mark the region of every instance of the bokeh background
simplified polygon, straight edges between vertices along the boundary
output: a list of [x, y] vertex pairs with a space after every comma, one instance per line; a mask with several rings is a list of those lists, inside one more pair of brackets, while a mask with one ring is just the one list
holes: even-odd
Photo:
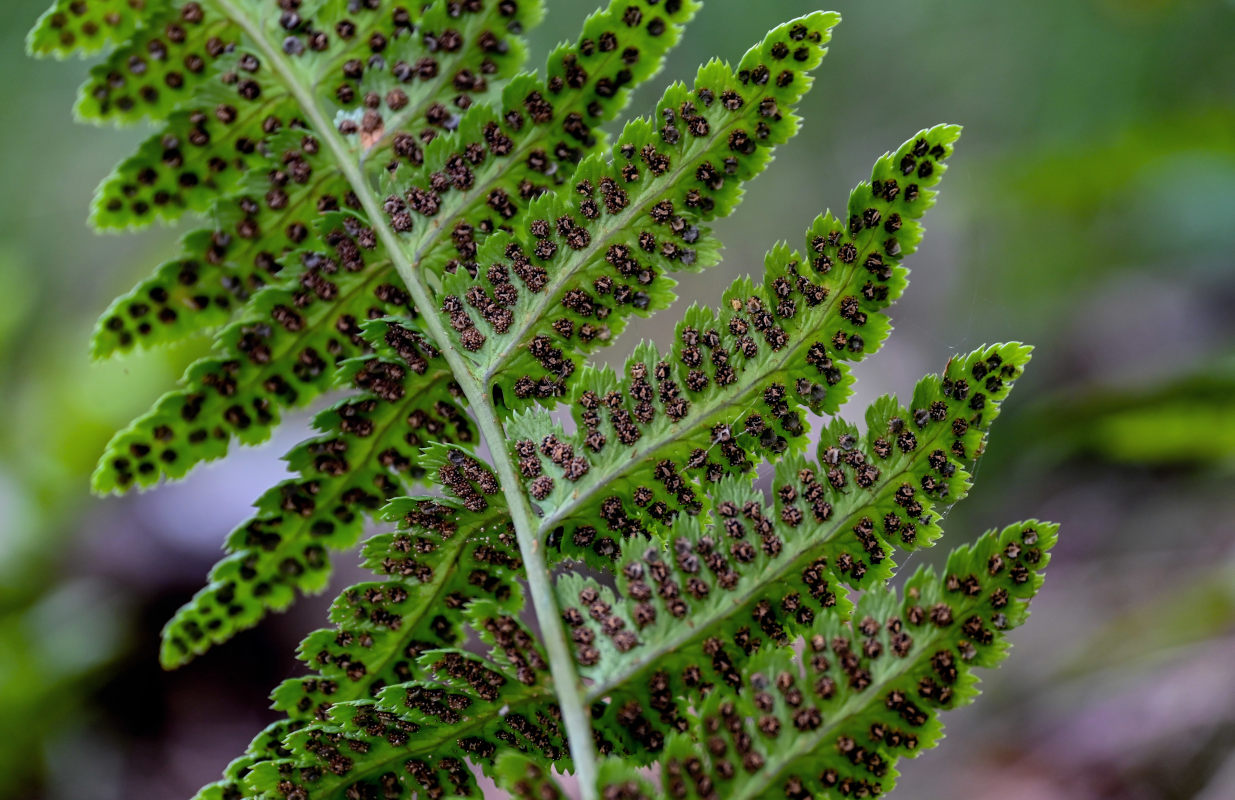
[[[731, 277], [761, 268], [763, 250], [780, 238], [796, 245], [815, 212], [842, 203], [876, 157], [931, 123], [960, 122], [966, 127], [904, 300], [892, 310], [898, 331], [879, 355], [858, 367], [860, 394], [851, 409], [888, 390], [907, 393], [918, 376], [986, 341], [1020, 339], [1037, 345], [1036, 358], [997, 426], [973, 496], [952, 513], [941, 552], [991, 526], [1032, 515], [1063, 522], [1063, 540], [1030, 624], [1016, 633], [1014, 658], [986, 679], [984, 700], [950, 716], [944, 748], [905, 766], [900, 796], [1142, 800], [1235, 798], [1235, 255], [1235, 3], [1215, 0], [1041, 0], [1037, 2], [832, 0], [845, 17], [804, 111], [806, 127], [751, 189], [737, 215], [717, 226], [728, 245], [725, 264], [683, 285], [684, 301], [716, 302]], [[156, 656], [159, 627], [200, 584], [226, 533], [283, 470], [278, 457], [307, 430], [307, 414], [293, 420], [273, 442], [196, 471], [185, 483], [136, 497], [102, 500], [89, 497], [87, 476], [110, 433], [146, 408], [206, 343], [95, 365], [87, 357], [88, 330], [109, 301], [168, 255], [178, 231], [165, 229], [133, 237], [94, 237], [83, 224], [94, 185], [147, 131], [94, 129], [73, 124], [69, 110], [83, 64], [26, 61], [22, 39], [46, 0], [5, 0], [0, 6], [0, 762], [0, 798], [186, 798], [217, 774], [268, 718], [266, 693], [295, 671], [293, 645], [321, 621], [328, 596], [311, 599], [174, 674], [160, 672]], [[692, 78], [695, 66], [715, 53], [734, 60], [770, 26], [816, 6], [800, 0], [710, 0], [657, 83], [638, 93], [631, 110], [647, 112], [665, 81]], [[549, 0], [547, 21], [530, 35], [537, 53], [575, 32], [592, 2]], [[675, 315], [668, 311], [640, 330], [665, 342]]]

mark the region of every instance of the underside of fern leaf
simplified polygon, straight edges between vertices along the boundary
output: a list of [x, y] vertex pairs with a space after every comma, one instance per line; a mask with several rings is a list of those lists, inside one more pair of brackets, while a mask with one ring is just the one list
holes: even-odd
[[1040, 585], [1056, 526], [1022, 522], [954, 550], [941, 574], [921, 568], [896, 592], [897, 553], [933, 545], [947, 510], [967, 494], [990, 427], [1031, 354], [1018, 343], [983, 346], [920, 381], [907, 402], [885, 396], [868, 407], [862, 428], [837, 416], [852, 390], [851, 364], [878, 350], [892, 329], [887, 309], [907, 289], [907, 267], [961, 129], [936, 125], [881, 158], [841, 212], [815, 218], [800, 249], [772, 245], [760, 275], [734, 281], [716, 307], [687, 308], [668, 347], [638, 343], [620, 372], [588, 361], [632, 324], [675, 303], [673, 274], [715, 266], [721, 249], [707, 225], [735, 211], [744, 190], [801, 125], [797, 112], [839, 16], [818, 11], [776, 27], [733, 66], [716, 59], [665, 91], [650, 116], [630, 119], [611, 144], [600, 128], [617, 117], [635, 87], [652, 78], [700, 4], [695, 0], [614, 0], [549, 56], [543, 73], [525, 72], [522, 33], [544, 14], [539, 0], [146, 0], [57, 2], [28, 38], [34, 55], [104, 54], [82, 89], [75, 111], [85, 121], [119, 125], [150, 121], [157, 130], [100, 185], [91, 221], [115, 231], [196, 218], [178, 253], [103, 313], [92, 348], [100, 358], [210, 334], [214, 351], [108, 445], [93, 480], [102, 494], [148, 487], [269, 437], [284, 415], [333, 391], [341, 395], [315, 417], [316, 434], [286, 454], [291, 477], [261, 495], [199, 592], [166, 624], [161, 659], [175, 668], [329, 583], [334, 552], [352, 550], [371, 518], [394, 525], [360, 547], [374, 580], [345, 589], [331, 608], [332, 627], [308, 635], [299, 652], [310, 674], [284, 682], [271, 696], [281, 714], [200, 798], [479, 797], [478, 770], [512, 797], [565, 797], [554, 776], [574, 772], [583, 798], [877, 797], [893, 788], [898, 758], [932, 747], [942, 735], [938, 712], [974, 699], [977, 667], [996, 666]]
[[[739, 666], [727, 665], [721, 677], [725, 688], [711, 692], [665, 742], [659, 790], [652, 790], [627, 763], [617, 763], [604, 779], [605, 791], [622, 790], [629, 797], [756, 798], [769, 791], [788, 798], [882, 796], [894, 786], [896, 761], [936, 745], [943, 734], [938, 712], [968, 704], [978, 694], [973, 667], [995, 667], [1007, 653], [1004, 632], [1021, 624], [1027, 616], [1027, 602], [1038, 589], [1057, 527], [1031, 521], [988, 533], [953, 552], [941, 576], [928, 567], [917, 570], [901, 593], [882, 587], [866, 592], [846, 620], [834, 614], [820, 615], [786, 648], [758, 648]], [[659, 674], [692, 669], [662, 663]]]

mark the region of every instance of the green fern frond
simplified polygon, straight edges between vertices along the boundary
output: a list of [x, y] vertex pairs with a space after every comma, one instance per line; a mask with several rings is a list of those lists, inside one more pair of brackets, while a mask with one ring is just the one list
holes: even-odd
[[[865, 593], [848, 621], [831, 614], [819, 618], [792, 647], [762, 650], [740, 669], [729, 672], [729, 691], [715, 691], [702, 701], [685, 731], [671, 735], [665, 746], [658, 794], [639, 789], [632, 797], [713, 798], [756, 798], [771, 792], [788, 798], [881, 796], [894, 788], [897, 761], [934, 746], [943, 737], [939, 713], [972, 702], [978, 693], [974, 667], [994, 668], [1007, 655], [1006, 633], [1024, 622], [1056, 538], [1057, 526], [1030, 521], [991, 532], [952, 553], [942, 576], [924, 566], [908, 582], [902, 596], [884, 587]], [[629, 762], [604, 778], [607, 785], [621, 785], [631, 774]]]
[[570, 401], [577, 431], [572, 435], [540, 414], [517, 415], [508, 427], [517, 439], [516, 452], [532, 495], [543, 514], [541, 530], [552, 534], [562, 553], [600, 565], [616, 554], [616, 543], [635, 534], [646, 534], [679, 513], [698, 514], [708, 494], [698, 489], [728, 473], [749, 470], [758, 459], [801, 448], [808, 438], [806, 412], [835, 414], [850, 392], [849, 364], [878, 349], [892, 327], [883, 310], [904, 291], [908, 272], [900, 261], [915, 250], [923, 232], [917, 220], [934, 202], [932, 187], [940, 180], [960, 129], [953, 125], [926, 130], [877, 162], [871, 184], [860, 184], [851, 196], [845, 221], [828, 214], [816, 220], [806, 235], [808, 258], [780, 244], [767, 255], [763, 283], [740, 278], [725, 293], [720, 310], [691, 307], [678, 325], [673, 350], [663, 355], [650, 343], [636, 348], [621, 379], [607, 368], [583, 368]]
[[164, 631], [163, 665], [174, 666], [260, 621], [268, 610], [285, 608], [300, 593], [317, 593], [326, 587], [331, 569], [329, 552], [353, 547], [367, 518], [428, 474], [429, 465], [421, 450], [433, 442], [475, 442], [475, 428], [459, 404], [459, 388], [434, 347], [421, 336], [391, 320], [365, 324], [366, 337], [377, 353], [343, 363], [338, 376], [359, 391], [319, 414], [314, 425], [324, 434], [301, 443], [286, 456], [290, 470], [298, 476], [272, 487], [257, 502], [258, 513], [240, 525], [226, 540], [227, 557], [213, 569], [209, 584], [176, 614]]
[[[57, 0], [40, 18], [27, 37], [27, 49], [34, 56], [64, 58], [72, 55], [89, 56], [112, 45], [124, 43], [149, 24], [151, 20], [161, 18], [173, 0]], [[201, 8], [198, 2], [183, 3], [190, 14]]]
[[[79, 94], [78, 116], [110, 125], [153, 121], [155, 133], [100, 186], [92, 221], [102, 229], [130, 229], [202, 214], [171, 259], [106, 311], [92, 344], [98, 358], [213, 332], [214, 347], [173, 390], [109, 442], [93, 481], [98, 492], [122, 492], [185, 476], [195, 465], [269, 438], [284, 414], [337, 389], [344, 395], [315, 417], [316, 434], [287, 454], [291, 476], [261, 496], [251, 517], [234, 530], [208, 582], [165, 627], [161, 661], [175, 668], [329, 582], [333, 552], [353, 549], [366, 522], [383, 511], [395, 528], [361, 547], [374, 579], [345, 589], [330, 609], [332, 627], [309, 634], [298, 651], [308, 673], [280, 684], [271, 697], [280, 715], [199, 799], [480, 798], [478, 771], [513, 797], [564, 797], [556, 776], [574, 773], [583, 799], [879, 796], [893, 788], [897, 758], [931, 748], [942, 735], [937, 712], [973, 700], [976, 666], [995, 666], [1040, 583], [1056, 526], [1026, 521], [955, 550], [941, 576], [922, 568], [896, 594], [897, 553], [934, 545], [947, 510], [967, 494], [989, 430], [1031, 354], [1021, 343], [984, 346], [920, 381], [907, 403], [883, 396], [867, 409], [863, 429], [836, 416], [852, 391], [851, 364], [878, 350], [892, 328], [886, 310], [908, 286], [904, 258], [915, 250], [960, 128], [934, 126], [880, 159], [840, 214], [816, 218], [801, 252], [775, 244], [759, 277], [734, 281], [717, 308], [688, 308], [669, 348], [638, 344], [621, 373], [587, 363], [632, 323], [674, 303], [674, 274], [715, 265], [721, 249], [706, 224], [735, 210], [745, 186], [800, 127], [796, 113], [839, 16], [819, 11], [777, 26], [734, 67], [715, 59], [664, 92], [652, 116], [629, 121], [611, 147], [602, 129], [657, 70], [700, 4], [694, 0], [613, 0], [549, 56], [544, 75], [518, 73], [527, 57], [521, 34], [544, 14], [539, 0], [435, 0], [410, 7], [379, 0], [59, 0], [29, 37], [33, 54], [106, 53]], [[442, 496], [403, 497], [423, 482]], [[826, 417], [812, 434], [808, 414]]]
[[570, 181], [575, 192], [547, 195], [533, 203], [524, 221], [512, 233], [491, 237], [480, 254], [478, 275], [458, 271], [444, 281], [444, 309], [483, 384], [494, 386], [500, 403], [517, 410], [530, 400], [560, 397], [585, 354], [613, 341], [633, 314], [646, 315], [673, 303], [671, 272], [700, 270], [719, 261], [719, 245], [700, 224], [732, 213], [741, 197], [743, 183], [758, 175], [770, 161], [772, 148], [794, 135], [799, 121], [793, 110], [812, 84], [809, 73], [820, 64], [837, 14], [816, 13], [776, 28], [734, 68], [716, 60], [701, 68], [691, 90], [680, 83], [669, 88], [658, 104], [655, 119], [641, 118], [628, 124], [608, 157], [596, 155], [582, 163]]
[[[269, 225], [254, 219], [255, 238], [246, 238], [229, 229], [190, 238], [208, 249], [159, 270], [155, 284], [144, 283], [113, 306], [100, 325], [98, 336], [130, 344], [160, 329], [159, 319], [182, 333], [194, 328], [180, 319], [203, 309], [215, 325], [226, 312], [279, 273], [278, 285], [254, 295], [245, 307], [244, 318], [223, 331], [215, 346], [220, 355], [189, 370], [180, 389], [162, 398], [154, 409], [113, 440], [96, 473], [95, 489], [104, 493], [181, 477], [197, 462], [223, 456], [232, 437], [250, 445], [267, 439], [281, 408], [303, 406], [329, 386], [327, 357], [337, 361], [363, 353], [345, 334], [371, 315], [376, 302], [381, 315], [409, 315], [404, 292], [396, 288], [401, 281], [379, 247], [366, 258], [362, 246], [376, 247], [369, 233], [343, 253], [315, 251], [307, 241], [319, 210], [349, 206], [347, 190], [317, 196], [313, 177], [336, 170], [315, 138], [286, 133], [267, 145], [275, 149], [271, 173], [255, 172], [247, 198], [264, 214], [273, 195], [281, 209], [298, 209], [305, 221]], [[497, 227], [522, 194], [529, 198], [548, 188], [541, 182], [552, 165], [545, 149], [579, 158], [582, 144], [564, 145], [559, 128], [576, 129], [575, 119], [588, 114], [599, 124], [618, 111], [637, 82], [651, 76], [696, 5], [679, 3], [676, 11], [657, 37], [630, 34], [627, 41], [643, 45], [637, 64], [625, 67], [612, 48], [585, 36], [572, 48], [558, 48], [550, 62], [550, 74], [570, 63], [595, 63], [594, 81], [568, 93], [562, 83], [562, 105], [547, 119], [533, 113], [558, 84], [529, 77], [514, 80], [503, 92], [504, 114], [476, 104], [464, 115], [456, 134], [423, 152], [415, 135], [393, 136], [393, 148], [404, 153], [398, 174], [412, 165], [415, 175], [442, 175], [459, 163], [472, 176], [467, 203], [437, 212], [432, 225], [418, 229], [417, 257], [431, 262], [473, 257], [476, 237]], [[174, 463], [133, 456], [161, 449], [155, 434], [170, 429], [178, 444]], [[254, 363], [246, 344], [276, 362], [292, 357], [305, 364], [298, 372], [278, 374], [264, 362]], [[202, 426], [187, 427], [182, 420], [185, 404], [209, 421], [210, 445], [196, 448]], [[590, 18], [584, 32], [605, 29], [622, 16], [615, 10]], [[478, 155], [489, 160], [485, 174], [472, 173], [470, 166]], [[232, 270], [232, 249], [239, 247], [242, 273]], [[355, 240], [361, 231], [345, 229], [335, 235]], [[96, 354], [105, 354], [116, 347], [96, 342]], [[231, 215], [237, 227], [248, 217], [242, 213]], [[212, 264], [228, 268], [216, 278]]]
[[[973, 461], [983, 452], [989, 427], [1028, 356], [1028, 349], [1016, 344], [988, 347], [951, 362], [942, 376], [930, 376], [920, 381], [908, 408], [885, 396], [868, 409], [866, 436], [839, 419], [822, 432], [815, 460], [791, 456], [778, 463], [773, 481], [775, 501], [769, 504], [749, 476], [726, 477], [709, 489], [714, 504], [707, 520], [687, 514], [677, 517], [662, 540], [631, 539], [622, 546], [616, 561], [616, 592], [596, 581], [569, 573], [558, 582], [559, 598], [576, 644], [576, 657], [594, 700], [606, 699], [605, 717], [614, 716], [617, 730], [636, 731], [635, 717], [645, 724], [631, 748], [655, 751], [677, 717], [669, 708], [646, 707], [653, 684], [664, 697], [690, 697], [703, 686], [726, 684], [733, 668], [764, 645], [783, 645], [821, 618], [848, 616], [847, 586], [865, 591], [883, 584], [895, 574], [895, 549], [911, 550], [932, 544], [939, 536], [938, 522], [949, 507], [967, 494]], [[994, 365], [999, 384], [995, 391], [958, 389]]]

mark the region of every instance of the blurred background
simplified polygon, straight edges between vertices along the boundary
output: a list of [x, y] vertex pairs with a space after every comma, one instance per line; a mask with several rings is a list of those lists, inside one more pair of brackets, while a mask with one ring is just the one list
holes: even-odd
[[[986, 678], [983, 702], [947, 716], [949, 736], [941, 751], [903, 765], [902, 796], [1083, 799], [1235, 798], [1235, 273], [1235, 2], [1214, 0], [1042, 0], [1037, 3], [831, 1], [845, 17], [803, 112], [807, 125], [752, 188], [737, 215], [717, 226], [728, 246], [725, 264], [683, 284], [684, 300], [715, 303], [732, 276], [761, 269], [763, 250], [780, 238], [800, 247], [801, 231], [826, 206], [840, 207], [877, 156], [935, 122], [959, 122], [967, 127], [913, 268], [911, 291], [892, 311], [898, 331], [879, 355], [858, 367], [860, 393], [849, 414], [883, 392], [909, 393], [916, 378], [984, 342], [1017, 339], [1036, 345], [1035, 360], [995, 431], [974, 495], [951, 514], [940, 553], [990, 527], [1033, 515], [1064, 523], [1063, 539], [1030, 623], [1014, 635], [1015, 658]], [[267, 691], [298, 668], [291, 655], [301, 636], [321, 623], [329, 595], [304, 602], [178, 672], [165, 674], [157, 664], [158, 629], [200, 584], [227, 534], [264, 488], [284, 475], [279, 456], [308, 430], [302, 415], [269, 444], [196, 471], [182, 484], [119, 500], [90, 498], [87, 477], [109, 434], [146, 408], [206, 343], [93, 365], [86, 354], [90, 327], [109, 301], [170, 254], [178, 230], [127, 237], [91, 235], [84, 223], [94, 186], [148, 132], [75, 126], [69, 112], [83, 64], [26, 61], [22, 40], [47, 0], [6, 0], [0, 7], [0, 168], [0, 567], [0, 798], [187, 798], [241, 750], [266, 720]], [[669, 79], [690, 79], [697, 65], [715, 53], [734, 61], [767, 27], [816, 7], [815, 0], [710, 0], [657, 83], [640, 92], [631, 110], [644, 113]], [[549, 0], [547, 22], [531, 34], [535, 53], [574, 35], [592, 2]], [[666, 312], [643, 330], [665, 342], [676, 313]], [[612, 352], [618, 361], [634, 343], [621, 340]]]

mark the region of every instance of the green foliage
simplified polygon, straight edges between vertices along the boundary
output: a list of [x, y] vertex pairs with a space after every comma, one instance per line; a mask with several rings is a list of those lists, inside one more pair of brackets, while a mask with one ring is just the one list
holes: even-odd
[[758, 459], [801, 448], [808, 437], [806, 412], [835, 414], [851, 390], [847, 363], [878, 349], [891, 327], [883, 309], [903, 292], [908, 272], [899, 261], [915, 249], [922, 230], [916, 220], [933, 202], [935, 193], [927, 188], [938, 182], [960, 129], [942, 126], [923, 133], [877, 163], [871, 184], [861, 184], [852, 194], [844, 221], [829, 215], [818, 218], [806, 235], [807, 258], [780, 244], [767, 255], [763, 283], [740, 279], [724, 295], [720, 310], [690, 308], [678, 326], [673, 351], [662, 355], [650, 344], [641, 345], [626, 364], [624, 380], [607, 369], [584, 368], [573, 396], [574, 437], [534, 412], [516, 418], [507, 429], [517, 436], [520, 465], [544, 514], [543, 529], [569, 528], [555, 536], [563, 552], [601, 563], [615, 554], [617, 540], [669, 521], [676, 512], [698, 513], [707, 501], [692, 486], [698, 476], [705, 485], [728, 473], [749, 471]]
[[475, 442], [474, 427], [456, 401], [460, 391], [434, 348], [420, 335], [394, 322], [378, 321], [364, 325], [374, 353], [341, 363], [338, 378], [359, 391], [317, 415], [315, 426], [324, 433], [297, 446], [285, 458], [298, 477], [284, 481], [267, 491], [256, 503], [257, 513], [238, 527], [227, 539], [228, 556], [213, 569], [209, 584], [178, 612], [164, 632], [163, 662], [171, 667], [257, 623], [268, 609], [284, 608], [294, 600], [295, 592], [319, 592], [326, 587], [330, 573], [329, 551], [353, 547], [366, 519], [432, 468], [422, 449], [432, 443]]
[[[665, 742], [660, 793], [638, 791], [634, 796], [754, 798], [770, 790], [789, 798], [820, 796], [879, 796], [893, 788], [898, 758], [935, 746], [943, 734], [936, 712], [970, 703], [978, 693], [973, 667], [995, 667], [1007, 653], [1005, 632], [1025, 622], [1028, 600], [1038, 591], [1057, 527], [1029, 521], [991, 532], [951, 553], [942, 576], [922, 567], [909, 580], [902, 595], [882, 586], [864, 594], [847, 621], [831, 614], [818, 616], [791, 648], [760, 648], [741, 668], [728, 666], [724, 678], [728, 690], [710, 692], [687, 724]], [[617, 770], [605, 780], [622, 786], [623, 771]]]
[[[63, 57], [71, 55], [90, 55], [110, 45], [126, 43], [137, 32], [154, 24], [164, 15], [169, 4], [168, 0], [57, 0], [38, 21], [27, 40], [28, 49], [33, 55]], [[199, 6], [190, 2], [187, 6]]]
[[[164, 630], [163, 664], [177, 667], [329, 582], [332, 551], [350, 550], [378, 512], [397, 529], [368, 539], [361, 552], [377, 579], [345, 589], [331, 608], [332, 627], [308, 635], [298, 653], [310, 672], [275, 689], [274, 706], [281, 714], [200, 798], [479, 797], [474, 766], [515, 797], [561, 797], [554, 773], [575, 772], [585, 797], [875, 796], [892, 788], [897, 757], [930, 748], [942, 735], [937, 712], [974, 699], [976, 666], [995, 666], [1040, 584], [1056, 527], [1023, 522], [953, 551], [941, 576], [922, 568], [895, 593], [896, 553], [933, 545], [947, 510], [967, 494], [989, 430], [1031, 352], [1016, 342], [979, 348], [919, 382], [907, 404], [885, 396], [866, 409], [864, 430], [835, 416], [852, 391], [851, 364], [878, 350], [892, 328], [886, 310], [907, 288], [907, 267], [961, 129], [936, 125], [880, 158], [840, 214], [815, 218], [800, 253], [781, 243], [769, 250], [761, 278], [734, 281], [717, 308], [688, 308], [668, 349], [640, 343], [619, 373], [587, 362], [632, 322], [674, 303], [674, 274], [717, 264], [721, 247], [705, 225], [728, 214], [800, 123], [796, 113], [839, 16], [818, 11], [775, 28], [733, 67], [716, 59], [665, 91], [652, 117], [629, 120], [611, 147], [599, 126], [616, 118], [634, 87], [652, 77], [698, 6], [689, 0], [619, 0], [588, 18], [577, 42], [553, 50], [543, 76], [523, 72], [522, 32], [543, 14], [532, 0], [439, 0], [409, 9], [374, 0], [146, 2], [97, 27], [105, 2], [56, 7], [30, 37], [35, 54], [114, 47], [83, 87], [77, 113], [88, 120], [161, 126], [100, 188], [92, 222], [99, 228], [132, 229], [197, 213], [204, 223], [183, 238], [180, 253], [105, 312], [93, 345], [99, 358], [213, 331], [213, 352], [106, 447], [94, 488], [118, 493], [185, 476], [197, 464], [267, 439], [284, 414], [337, 388], [345, 395], [316, 416], [317, 434], [286, 455], [293, 476], [269, 490], [226, 541], [227, 555]], [[442, 496], [406, 497], [425, 482]], [[773, 477], [770, 494], [757, 481], [760, 464]], [[809, 415], [829, 417], [811, 434]]]
[[769, 163], [771, 149], [795, 133], [799, 121], [792, 109], [810, 87], [809, 72], [819, 65], [835, 15], [815, 14], [775, 29], [734, 68], [716, 60], [701, 68], [691, 90], [680, 84], [670, 87], [658, 104], [655, 117], [629, 122], [610, 154], [597, 154], [580, 164], [571, 180], [575, 193], [548, 194], [533, 203], [524, 223], [509, 234], [492, 236], [478, 256], [484, 276], [459, 272], [445, 281], [443, 310], [449, 312], [462, 349], [471, 352], [472, 369], [498, 392], [504, 405], [518, 409], [527, 399], [560, 397], [585, 354], [614, 340], [632, 314], [643, 314], [668, 306], [674, 298], [669, 272], [704, 269], [719, 260], [719, 246], [699, 224], [731, 213], [740, 198], [742, 183], [759, 174]]
[[[635, 538], [624, 547], [617, 565], [617, 593], [634, 601], [629, 607], [614, 606], [596, 620], [594, 603], [615, 606], [609, 590], [597, 582], [570, 575], [558, 582], [562, 603], [576, 621], [577, 658], [600, 697], [630, 678], [626, 671], [632, 663], [641, 671], [669, 668], [713, 648], [718, 635], [756, 648], [762, 639], [781, 644], [819, 618], [849, 614], [846, 586], [865, 590], [882, 585], [895, 574], [894, 548], [909, 550], [931, 545], [941, 533], [937, 524], [948, 507], [967, 493], [973, 459], [982, 452], [988, 427], [1027, 356], [1025, 348], [1015, 345], [990, 348], [953, 361], [942, 376], [931, 376], [920, 382], [908, 409], [891, 398], [881, 398], [866, 412], [867, 434], [861, 438], [855, 427], [838, 420], [822, 433], [815, 459], [790, 456], [779, 462], [772, 482], [776, 500], [769, 505], [748, 477], [726, 477], [712, 487], [713, 508], [708, 523], [687, 515], [670, 528], [667, 554]], [[1004, 374], [997, 392], [957, 390], [993, 364]], [[725, 679], [706, 666], [699, 680], [710, 683]], [[684, 695], [689, 687], [671, 680], [669, 694]], [[737, 663], [741, 653], [725, 653], [724, 663]]]

